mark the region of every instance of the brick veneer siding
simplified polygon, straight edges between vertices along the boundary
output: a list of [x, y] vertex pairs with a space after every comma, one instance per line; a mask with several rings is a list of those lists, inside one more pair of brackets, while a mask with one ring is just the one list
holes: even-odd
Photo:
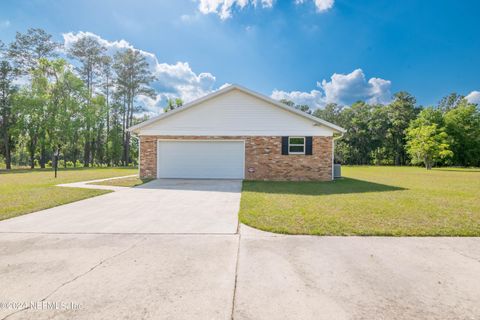
[[224, 140], [232, 139], [239, 140], [245, 140], [245, 178], [249, 180], [320, 180], [327, 181], [332, 179], [332, 137], [325, 137], [317, 136], [313, 137], [312, 151], [313, 155], [281, 155], [281, 136], [275, 136], [167, 136], [141, 136], [140, 157], [140, 176], [146, 178], [155, 178], [157, 170], [157, 139], [170, 139], [174, 140], [178, 139], [199, 140], [219, 139]]

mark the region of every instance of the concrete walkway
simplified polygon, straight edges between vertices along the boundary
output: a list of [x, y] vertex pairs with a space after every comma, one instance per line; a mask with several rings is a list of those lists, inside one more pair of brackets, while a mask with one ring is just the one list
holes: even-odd
[[102, 185], [96, 185], [93, 183], [100, 182], [111, 180], [115, 180], [133, 177], [137, 177], [139, 175], [127, 175], [129, 176], [124, 176], [109, 178], [91, 180], [71, 183], [61, 184], [60, 184], [56, 186], [63, 187], [81, 188], [92, 189], [97, 189], [106, 190], [119, 191], [123, 190], [130, 189], [129, 187], [114, 186]]
[[[239, 181], [208, 181], [158, 180], [139, 188], [124, 190], [71, 204], [0, 222], [0, 319], [330, 319], [476, 319], [480, 313], [480, 238], [321, 237], [277, 235], [256, 230], [243, 225], [237, 228], [237, 220], [230, 217], [233, 209], [237, 211], [240, 196]], [[151, 219], [142, 214], [141, 199], [159, 210], [150, 209]], [[210, 230], [201, 219], [220, 219]], [[124, 221], [115, 225], [112, 216]], [[169, 208], [164, 219], [160, 217], [165, 208]], [[92, 227], [98, 232], [84, 232]], [[176, 223], [181, 219], [188, 227]]]

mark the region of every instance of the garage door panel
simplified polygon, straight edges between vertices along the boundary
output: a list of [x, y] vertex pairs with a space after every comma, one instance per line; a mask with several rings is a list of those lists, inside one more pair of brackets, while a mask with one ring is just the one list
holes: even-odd
[[244, 174], [244, 141], [180, 141], [159, 141], [158, 146], [158, 178], [181, 178], [242, 179]]

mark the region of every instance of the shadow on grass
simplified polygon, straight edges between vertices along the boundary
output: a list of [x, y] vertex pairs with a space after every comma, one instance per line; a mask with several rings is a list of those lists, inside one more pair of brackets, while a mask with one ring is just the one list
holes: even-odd
[[346, 194], [359, 193], [395, 191], [408, 190], [405, 188], [381, 184], [367, 181], [348, 178], [343, 178], [338, 180], [326, 182], [287, 182], [257, 181], [244, 181], [243, 186], [243, 192], [251, 192], [281, 194], [312, 195], [323, 195]]
[[472, 169], [468, 168], [462, 169], [461, 168], [455, 169], [451, 168], [453, 169], [444, 168], [446, 169], [434, 168], [433, 171], [437, 171], [454, 172], [461, 172], [465, 173], [480, 172], [480, 169]]

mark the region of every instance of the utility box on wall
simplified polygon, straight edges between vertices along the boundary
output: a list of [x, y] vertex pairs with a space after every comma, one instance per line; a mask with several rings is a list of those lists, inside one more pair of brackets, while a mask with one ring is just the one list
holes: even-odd
[[342, 178], [341, 177], [341, 164], [334, 164], [334, 179]]

